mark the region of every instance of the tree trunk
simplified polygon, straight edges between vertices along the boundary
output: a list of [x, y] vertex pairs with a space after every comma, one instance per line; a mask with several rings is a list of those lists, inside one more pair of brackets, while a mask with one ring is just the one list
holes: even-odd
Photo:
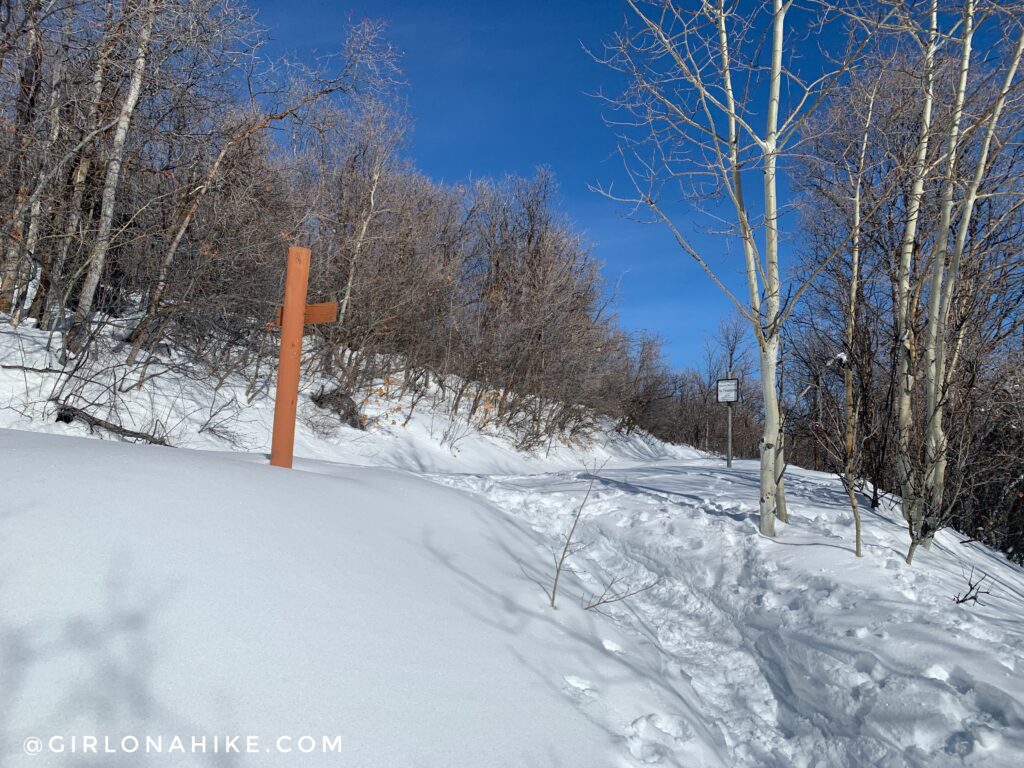
[[778, 343], [777, 336], [768, 336], [760, 348], [760, 363], [762, 394], [765, 404], [764, 426], [760, 448], [760, 477], [759, 530], [762, 535], [772, 537], [776, 535], [777, 481], [778, 475], [776, 469], [777, 447], [780, 436], [780, 429], [776, 382]]
[[[913, 322], [916, 313], [912, 304], [911, 271], [926, 177], [928, 150], [931, 136], [934, 95], [934, 77], [935, 57], [938, 39], [938, 15], [937, 0], [931, 0], [929, 33], [924, 66], [924, 97], [922, 107], [921, 126], [907, 207], [907, 218], [902, 239], [896, 284], [896, 324], [898, 344], [897, 387], [897, 423], [896, 474], [902, 497], [903, 515], [912, 533], [920, 528], [923, 511], [922, 487], [915, 468], [912, 439], [916, 357]], [[907, 563], [912, 562], [913, 548], [907, 557]]]
[[777, 174], [778, 130], [786, 6], [782, 0], [775, 0], [772, 36], [771, 70], [766, 131], [762, 143], [764, 170], [765, 261], [763, 318], [765, 342], [761, 350], [762, 389], [764, 396], [765, 426], [762, 444], [762, 461], [761, 482], [761, 508], [766, 511], [770, 503], [772, 521], [762, 526], [762, 533], [774, 536], [774, 517], [778, 516], [784, 521], [788, 519], [783, 478], [785, 466], [780, 461], [784, 456], [781, 403], [778, 390], [777, 371], [780, 348], [780, 297]]
[[378, 187], [382, 172], [381, 167], [376, 167], [372, 171], [368, 202], [352, 252], [342, 301], [339, 308], [338, 323], [342, 328], [350, 302], [352, 290], [356, 273], [357, 264], [365, 244], [370, 225], [377, 212], [376, 207], [376, 200]]
[[141, 94], [156, 14], [156, 0], [149, 0], [146, 5], [128, 89], [118, 115], [105, 178], [97, 236], [89, 258], [89, 265], [81, 290], [75, 315], [75, 329], [68, 341], [68, 347], [71, 352], [78, 352], [85, 337], [83, 330], [94, 301], [95, 295], [105, 264], [110, 245], [110, 239], [117, 193], [131, 120]]
[[15, 204], [12, 212], [7, 246], [0, 260], [0, 309], [10, 308], [16, 312], [21, 287], [20, 277], [24, 248], [25, 206], [28, 202], [32, 170], [29, 166], [29, 157], [34, 138], [33, 126], [43, 55], [41, 35], [38, 28], [40, 3], [36, 0], [26, 5], [24, 26], [28, 44], [20, 68], [15, 105], [15, 119], [13, 129], [17, 137], [17, 154], [15, 166]]
[[[29, 227], [25, 245], [25, 254], [28, 261], [30, 273], [25, 293], [15, 310], [12, 319], [12, 325], [18, 325], [24, 316], [30, 313], [39, 296], [39, 291], [47, 272], [46, 255], [37, 255], [37, 249], [44, 210], [42, 198], [37, 196], [32, 202], [29, 208]], [[48, 155], [60, 136], [61, 129], [59, 96], [61, 92], [66, 53], [70, 49], [72, 30], [72, 10], [68, 7], [62, 33], [63, 37], [52, 72], [49, 104], [47, 111], [50, 127], [42, 154], [43, 163], [48, 159]], [[47, 202], [45, 209], [48, 219], [51, 206]]]

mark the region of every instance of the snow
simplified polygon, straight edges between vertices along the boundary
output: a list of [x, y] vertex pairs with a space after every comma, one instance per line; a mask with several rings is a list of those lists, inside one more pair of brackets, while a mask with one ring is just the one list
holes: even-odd
[[[295, 441], [295, 456], [366, 466], [390, 467], [420, 472], [468, 472], [524, 473], [581, 467], [584, 462], [600, 461], [615, 465], [700, 455], [692, 448], [668, 445], [641, 434], [626, 436], [605, 431], [587, 445], [570, 446], [556, 441], [533, 455], [514, 450], [509, 436], [494, 430], [470, 429], [445, 417], [426, 400], [413, 409], [411, 399], [393, 396], [393, 387], [384, 381], [362, 400], [362, 412], [368, 416], [372, 428], [364, 432], [341, 426], [323, 428], [330, 415], [316, 407], [307, 396], [325, 382], [304, 380]], [[113, 404], [118, 417], [109, 419], [137, 431], [167, 433], [171, 445], [177, 447], [269, 453], [274, 407], [272, 393], [261, 390], [249, 401], [246, 382], [230, 379], [217, 390], [193, 376], [170, 370], [147, 386], [132, 388], [119, 379], [112, 404], [105, 364], [100, 364], [96, 383], [85, 382], [79, 404], [98, 415]], [[37, 372], [61, 368], [55, 353], [47, 350], [48, 333], [26, 327], [10, 328], [0, 314], [0, 427], [90, 437], [90, 429], [79, 423], [55, 423], [52, 397], [58, 376]], [[155, 363], [147, 373], [154, 374], [161, 369]]]
[[[757, 465], [738, 460], [730, 471], [719, 458], [638, 436], [600, 435], [592, 443], [521, 455], [500, 432], [467, 431], [453, 447], [440, 441], [450, 427], [428, 402], [406, 419], [379, 418], [369, 431], [300, 427], [294, 472], [265, 466], [272, 401], [264, 395], [245, 405], [241, 383], [212, 394], [195, 381], [164, 379], [125, 394], [121, 409], [142, 429], [155, 418], [172, 427], [174, 449], [85, 439], [85, 427], [53, 423], [49, 374], [6, 368], [0, 374], [0, 664], [0, 766], [128, 765], [237, 766], [609, 766], [1016, 766], [1024, 763], [1024, 572], [995, 553], [946, 531], [908, 567], [902, 561], [907, 537], [894, 508], [864, 509], [864, 558], [852, 556], [853, 521], [836, 478], [795, 469], [787, 474], [792, 521], [774, 541], [756, 534]], [[25, 738], [75, 734], [157, 736], [257, 735], [262, 749], [252, 754], [24, 755]], [[0, 325], [0, 364], [48, 368], [44, 334]], [[556, 611], [546, 604], [552, 559], [593, 481]], [[276, 737], [342, 736], [340, 754], [281, 754], [261, 750]], [[229, 440], [200, 428], [214, 399], [237, 402]], [[955, 605], [972, 567], [989, 578], [980, 605]], [[616, 590], [642, 589], [628, 600], [588, 611], [580, 604], [614, 582]], [[408, 406], [385, 393], [368, 407], [380, 416]]]
[[[902, 561], [905, 533], [892, 514], [865, 511], [865, 558], [851, 556], [852, 519], [835, 478], [796, 469], [787, 474], [794, 520], [775, 541], [756, 534], [756, 463], [740, 461], [729, 471], [713, 458], [605, 470], [591, 498], [581, 539], [591, 544], [577, 559], [578, 569], [594, 581], [591, 592], [617, 575], [636, 585], [658, 578], [657, 586], [633, 597], [616, 622], [646, 641], [630, 651], [644, 676], [665, 686], [658, 716], [679, 718], [723, 765], [1019, 765], [1024, 753], [1024, 651], [1022, 647], [1024, 576], [996, 554], [944, 531], [922, 562], [909, 569]], [[448, 482], [477, 490], [505, 509], [518, 509], [536, 528], [555, 537], [565, 526], [565, 510], [586, 491], [587, 478], [569, 472], [542, 476], [502, 478], [476, 476], [449, 478]], [[982, 607], [956, 606], [950, 598], [966, 586], [960, 564], [987, 572], [994, 581]], [[643, 718], [624, 731], [628, 739], [650, 739], [651, 721]], [[611, 695], [592, 707], [609, 711], [629, 705]], [[676, 749], [675, 739], [662, 736], [662, 748]]]
[[611, 738], [566, 701], [556, 675], [575, 669], [575, 642], [543, 611], [543, 602], [514, 564], [534, 559], [535, 537], [508, 517], [481, 514], [481, 504], [464, 494], [388, 470], [320, 467], [330, 475], [278, 470], [228, 457], [4, 431], [0, 436], [10, 513], [3, 520], [4, 563], [0, 579], [6, 647], [19, 650], [4, 663], [4, 693], [15, 703], [3, 727], [14, 748], [30, 735], [59, 733], [166, 734], [340, 734], [345, 762], [358, 766], [566, 764], [577, 758], [598, 766], [612, 748]]

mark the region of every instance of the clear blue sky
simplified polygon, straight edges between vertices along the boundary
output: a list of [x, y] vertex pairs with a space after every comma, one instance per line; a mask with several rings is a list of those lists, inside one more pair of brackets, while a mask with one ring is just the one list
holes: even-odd
[[[591, 243], [610, 287], [618, 286], [618, 309], [622, 325], [630, 330], [649, 329], [663, 336], [670, 362], [677, 367], [699, 364], [705, 334], [712, 333], [731, 307], [697, 265], [680, 251], [666, 228], [631, 221], [625, 207], [588, 190], [588, 184], [622, 182], [613, 133], [602, 121], [602, 104], [589, 93], [618, 88], [618, 75], [590, 59], [582, 45], [599, 51], [602, 41], [622, 27], [628, 9], [621, 0], [443, 0], [253, 0], [277, 53], [327, 52], [338, 48], [348, 19], [368, 17], [387, 21], [391, 43], [402, 53], [402, 67], [408, 86], [404, 91], [415, 126], [410, 151], [419, 169], [434, 178], [450, 182], [509, 173], [531, 175], [538, 165], [550, 166], [559, 178], [563, 210]], [[689, 232], [715, 256], [724, 277], [732, 283], [740, 276], [738, 260], [721, 253], [725, 245], [690, 228]]]

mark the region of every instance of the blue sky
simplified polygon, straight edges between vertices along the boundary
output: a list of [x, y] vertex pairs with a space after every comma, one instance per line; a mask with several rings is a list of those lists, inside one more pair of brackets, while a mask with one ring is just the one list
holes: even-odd
[[[449, 182], [514, 173], [530, 176], [538, 165], [551, 166], [559, 179], [563, 211], [592, 244], [610, 287], [618, 286], [618, 309], [622, 325], [630, 330], [650, 329], [663, 337], [670, 362], [677, 367], [699, 364], [705, 338], [730, 311], [730, 305], [693, 261], [679, 250], [667, 229], [630, 220], [627, 208], [588, 190], [588, 184], [623, 184], [613, 131], [602, 122], [603, 104], [591, 95], [600, 90], [615, 91], [621, 81], [615, 73], [590, 59], [582, 46], [600, 50], [601, 42], [623, 25], [628, 9], [621, 0], [415, 1], [321, 0], [253, 0], [277, 53], [337, 50], [348, 18], [369, 17], [388, 21], [390, 42], [402, 53], [402, 66], [408, 86], [403, 90], [415, 127], [409, 151], [419, 169], [435, 179]], [[691, 227], [688, 231], [706, 248], [726, 279], [735, 283], [740, 276], [738, 260], [723, 253], [725, 245]]]

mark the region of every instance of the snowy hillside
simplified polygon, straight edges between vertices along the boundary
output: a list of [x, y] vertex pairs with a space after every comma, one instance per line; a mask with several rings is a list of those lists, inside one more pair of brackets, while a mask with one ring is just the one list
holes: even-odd
[[[453, 447], [441, 445], [429, 408], [415, 412], [406, 427], [382, 419], [367, 433], [340, 427], [330, 435], [301, 424], [295, 472], [265, 466], [271, 402], [265, 397], [239, 408], [232, 435], [247, 451], [198, 426], [205, 396], [193, 383], [137, 389], [127, 397], [140, 429], [154, 413], [176, 420], [177, 444], [212, 449], [200, 451], [81, 439], [84, 425], [53, 423], [45, 401], [50, 382], [41, 334], [4, 328], [0, 371], [0, 588], [0, 766], [203, 766], [338, 765], [396, 767], [857, 766], [1015, 766], [1024, 762], [1024, 573], [996, 554], [945, 531], [911, 568], [902, 563], [905, 532], [891, 513], [865, 513], [865, 558], [852, 557], [852, 522], [839, 484], [827, 475], [793, 470], [789, 476], [792, 521], [774, 541], [756, 534], [756, 466], [744, 461], [727, 471], [720, 459], [638, 438], [603, 437], [587, 448], [553, 445], [547, 455], [522, 456], [501, 435], [465, 434]], [[592, 487], [555, 611], [546, 604], [552, 561], [591, 482]], [[980, 605], [956, 605], [971, 569], [988, 576]], [[639, 592], [627, 600], [586, 611], [580, 604], [609, 587]], [[161, 754], [123, 753], [125, 736], [163, 738]], [[230, 736], [257, 737], [257, 749], [240, 754], [222, 750]], [[81, 751], [84, 736], [108, 737], [116, 749], [109, 754]], [[593, 479], [582, 463], [607, 461]], [[301, 736], [311, 736], [317, 748], [300, 754]], [[34, 738], [41, 739], [42, 754], [24, 754]], [[324, 750], [322, 739], [337, 738], [341, 749]], [[174, 736], [184, 740], [184, 751], [169, 751]], [[189, 740], [206, 737], [204, 753]], [[378, 414], [397, 406], [383, 399]]]
[[[669, 445], [638, 433], [628, 437], [609, 431], [594, 436], [587, 445], [570, 446], [556, 440], [534, 455], [516, 451], [508, 433], [472, 428], [445, 415], [427, 399], [416, 402], [394, 396], [387, 382], [357, 397], [368, 428], [364, 431], [342, 426], [337, 416], [316, 407], [308, 397], [322, 383], [305, 377], [299, 404], [295, 451], [297, 456], [369, 466], [384, 466], [421, 472], [533, 472], [581, 468], [584, 462], [601, 461], [630, 464], [661, 459], [697, 456], [693, 449]], [[141, 387], [126, 386], [124, 367], [103, 362], [93, 366], [97, 372], [71, 378], [74, 391], [72, 402], [105, 419], [140, 432], [159, 434], [175, 447], [268, 454], [273, 416], [272, 376], [266, 375], [255, 393], [235, 375], [216, 388], [206, 379], [153, 365], [148, 374], [161, 373]], [[93, 429], [78, 421], [62, 423], [55, 420], [57, 408], [52, 400], [69, 394], [59, 390], [61, 363], [47, 333], [27, 326], [15, 329], [0, 321], [0, 427], [111, 439], [104, 429]]]

